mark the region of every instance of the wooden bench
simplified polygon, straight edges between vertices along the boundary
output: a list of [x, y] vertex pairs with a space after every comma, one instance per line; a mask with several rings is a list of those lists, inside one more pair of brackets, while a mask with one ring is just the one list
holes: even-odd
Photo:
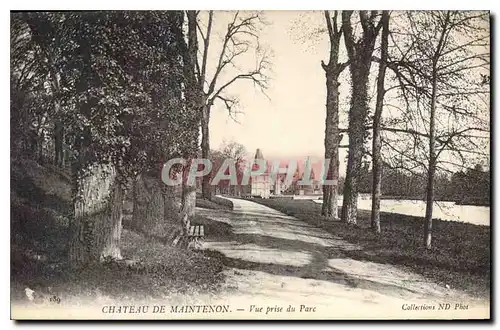
[[190, 237], [195, 237], [193, 238], [200, 237], [204, 237], [204, 226], [202, 225], [195, 225], [190, 227], [189, 236]]
[[200, 248], [202, 244], [202, 240], [204, 237], [204, 226], [202, 225], [195, 225], [190, 227], [189, 233], [188, 238], [189, 236], [190, 245], [192, 245], [196, 250], [196, 248]]

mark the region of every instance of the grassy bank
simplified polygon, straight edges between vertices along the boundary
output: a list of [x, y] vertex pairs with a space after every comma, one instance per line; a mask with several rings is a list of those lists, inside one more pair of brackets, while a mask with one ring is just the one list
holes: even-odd
[[121, 238], [121, 249], [123, 257], [134, 263], [117, 262], [99, 263], [91, 267], [73, 268], [67, 263], [68, 229], [71, 211], [71, 188], [69, 176], [50, 166], [41, 166], [35, 162], [27, 160], [12, 160], [11, 166], [11, 295], [13, 300], [26, 300], [25, 291], [26, 286], [38, 293], [56, 295], [64, 302], [79, 297], [96, 299], [103, 296], [120, 299], [124, 297], [142, 299], [150, 297], [164, 297], [178, 293], [214, 292], [223, 281], [222, 262], [215, 257], [203, 251], [184, 250], [164, 245], [159, 241], [149, 239], [131, 230], [124, 229]]
[[352, 243], [359, 244], [363, 249], [359, 251], [343, 251], [346, 257], [359, 260], [366, 260], [397, 265], [419, 273], [439, 284], [448, 285], [453, 288], [463, 290], [472, 295], [479, 297], [488, 297], [490, 289], [490, 227], [460, 222], [433, 220], [433, 250], [426, 250], [423, 246], [423, 219], [405, 215], [381, 212], [381, 222], [382, 234], [376, 234], [370, 230], [370, 211], [358, 210], [358, 222], [356, 226], [334, 221], [327, 221], [321, 214], [321, 205], [308, 200], [266, 199], [255, 199], [254, 201], [323, 228], [329, 232]]
[[213, 196], [211, 200], [202, 199], [200, 194], [196, 200], [196, 206], [199, 207], [208, 209], [223, 210], [232, 210], [233, 208], [233, 203], [230, 201], [224, 198]]

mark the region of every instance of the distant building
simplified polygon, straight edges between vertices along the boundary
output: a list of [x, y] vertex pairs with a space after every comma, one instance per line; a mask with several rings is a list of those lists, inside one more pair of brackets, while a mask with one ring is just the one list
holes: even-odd
[[[250, 196], [253, 197], [269, 198], [270, 196], [271, 184], [270, 179], [269, 170], [266, 165], [266, 169], [264, 173], [258, 176], [254, 176], [250, 177], [249, 181], [250, 189]], [[261, 150], [258, 148], [255, 155], [254, 159], [260, 159], [264, 160], [264, 158]], [[259, 165], [253, 164], [252, 170], [257, 170]]]
[[[309, 157], [305, 160], [304, 169], [301, 170], [298, 164], [293, 177], [291, 183], [282, 190], [283, 193], [289, 195], [313, 195], [322, 193], [322, 188], [321, 181], [316, 179], [315, 171], [312, 165]], [[304, 184], [300, 182], [304, 179], [305, 172], [308, 166], [308, 163], [311, 164], [309, 167], [310, 174], [309, 174], [309, 184]]]
[[287, 185], [286, 178], [287, 174], [285, 173], [276, 173], [276, 177], [274, 181], [274, 183], [271, 177], [271, 189], [270, 191], [271, 195], [281, 195], [287, 190], [289, 185]]
[[[310, 170], [309, 180], [310, 184], [300, 184], [298, 185], [299, 189], [299, 195], [309, 195], [320, 194], [322, 191], [321, 184], [320, 180], [316, 180], [315, 172], [311, 165]], [[311, 161], [309, 157], [308, 156], [305, 166], [304, 171], [300, 177], [301, 181], [304, 177], [306, 168], [307, 168]]]
[[[270, 166], [272, 164], [267, 164], [265, 172], [258, 176], [253, 176], [249, 178], [248, 184], [243, 190], [245, 196], [252, 197], [269, 198], [270, 196], [285, 195], [309, 195], [322, 194], [321, 181], [316, 179], [315, 170], [310, 165], [310, 184], [302, 184], [298, 183], [304, 178], [304, 171], [300, 170], [298, 164], [291, 182], [286, 181], [288, 170], [288, 165], [285, 166], [286, 170], [282, 173], [273, 173]], [[263, 153], [259, 147], [256, 151], [254, 159], [264, 159]], [[258, 165], [254, 164], [252, 168], [253, 172], [258, 169]], [[311, 162], [309, 156], [306, 160], [306, 164]]]

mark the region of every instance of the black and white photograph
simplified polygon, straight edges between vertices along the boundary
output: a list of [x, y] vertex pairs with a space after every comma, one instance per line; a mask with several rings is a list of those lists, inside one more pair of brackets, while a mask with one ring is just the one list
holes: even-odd
[[491, 208], [492, 204], [491, 18], [489, 10], [387, 10], [10, 10], [10, 304], [12, 320], [490, 320], [492, 255]]

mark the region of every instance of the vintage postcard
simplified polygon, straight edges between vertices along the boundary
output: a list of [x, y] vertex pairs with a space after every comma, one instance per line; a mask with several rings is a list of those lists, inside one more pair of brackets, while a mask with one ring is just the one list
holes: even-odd
[[10, 15], [11, 242], [11, 318], [15, 320], [61, 319], [222, 320], [353, 320], [490, 319], [491, 258], [490, 179], [490, 13], [486, 11], [343, 11], [157, 11], [12, 11]]

